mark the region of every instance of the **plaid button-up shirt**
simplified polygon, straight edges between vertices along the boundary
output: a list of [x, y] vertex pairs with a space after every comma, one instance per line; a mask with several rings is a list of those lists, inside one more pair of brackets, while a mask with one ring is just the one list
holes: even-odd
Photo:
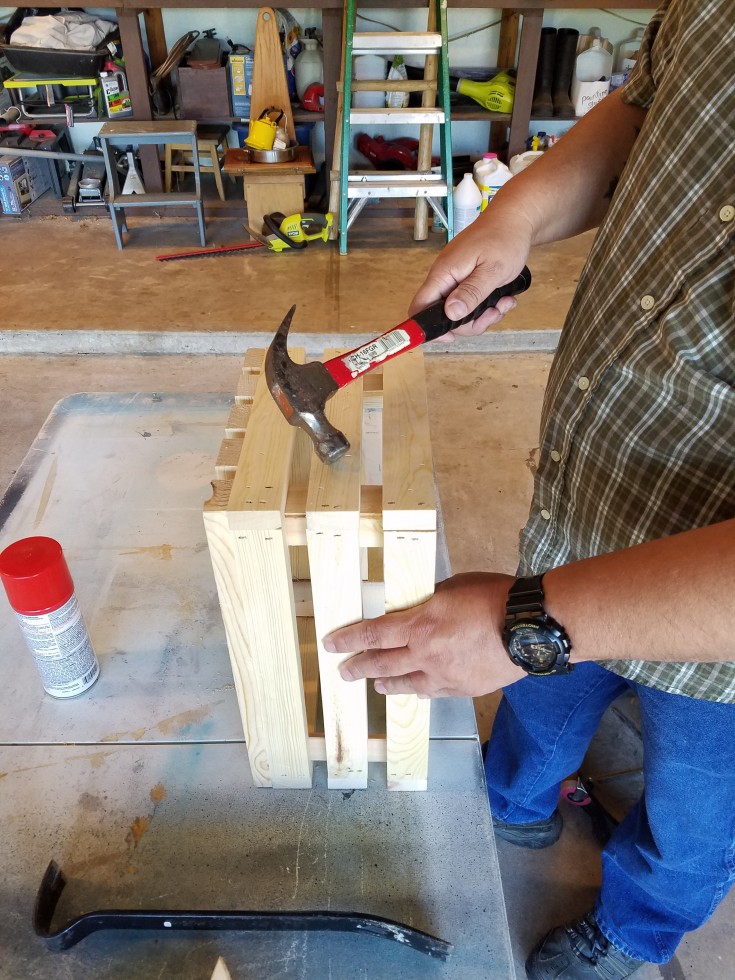
[[[735, 517], [735, 11], [731, 0], [668, 0], [651, 19], [636, 66], [624, 88], [623, 99], [649, 110], [592, 249], [564, 326], [548, 384], [542, 417], [539, 460], [530, 519], [521, 537], [521, 574], [539, 573], [552, 567]], [[735, 663], [707, 664], [604, 660], [608, 669], [642, 684], [698, 698], [735, 703]]]

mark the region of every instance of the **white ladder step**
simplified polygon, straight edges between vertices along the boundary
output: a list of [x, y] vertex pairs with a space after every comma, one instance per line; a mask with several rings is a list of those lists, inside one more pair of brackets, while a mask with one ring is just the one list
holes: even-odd
[[440, 177], [434, 180], [417, 178], [415, 174], [411, 174], [412, 179], [394, 179], [384, 177], [373, 180], [354, 179], [351, 174], [348, 181], [347, 192], [348, 198], [413, 197], [447, 197], [447, 182]]
[[445, 122], [445, 114], [443, 109], [427, 107], [428, 108], [412, 107], [404, 109], [372, 108], [351, 108], [349, 117], [352, 124], [367, 125], [420, 124], [441, 124]]
[[442, 43], [441, 33], [389, 32], [361, 32], [353, 34], [353, 54], [363, 53], [384, 54], [432, 54], [441, 49]]

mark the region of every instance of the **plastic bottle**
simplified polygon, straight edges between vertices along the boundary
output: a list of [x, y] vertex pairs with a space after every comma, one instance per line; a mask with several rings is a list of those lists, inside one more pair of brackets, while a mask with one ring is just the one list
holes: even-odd
[[[409, 93], [398, 91], [386, 91], [386, 108], [400, 109], [408, 107], [409, 103]], [[393, 59], [388, 75], [388, 80], [394, 81], [399, 80], [407, 80], [407, 71], [402, 55], [396, 55]]]
[[544, 155], [544, 151], [535, 151], [529, 150], [516, 155], [510, 159], [510, 172], [515, 175], [528, 167], [533, 162]]
[[612, 54], [604, 48], [600, 38], [595, 37], [590, 47], [580, 53], [576, 58], [575, 71], [576, 79], [580, 82], [591, 82], [611, 78], [613, 58]]
[[[387, 70], [387, 60], [377, 54], [357, 55], [353, 60], [353, 75], [356, 80], [380, 80], [386, 78]], [[381, 91], [354, 91], [352, 98], [352, 107], [373, 108], [385, 108], [385, 90]]]
[[453, 202], [454, 234], [458, 233], [471, 224], [480, 214], [482, 202], [482, 195], [471, 173], [466, 173], [454, 191]]
[[75, 593], [73, 582], [60, 543], [50, 537], [36, 536], [22, 539], [7, 547], [0, 555], [0, 576], [28, 647], [33, 656], [45, 691], [56, 698], [71, 698], [86, 691], [97, 680], [100, 670]]
[[644, 35], [644, 28], [641, 28], [636, 31], [634, 38], [622, 41], [618, 47], [616, 63], [616, 72], [628, 72], [635, 66], [638, 54]]
[[486, 153], [473, 167], [474, 178], [480, 190], [482, 199], [481, 212], [485, 209], [496, 193], [513, 175], [508, 167], [500, 161], [495, 153]]
[[323, 63], [321, 54], [318, 49], [318, 44], [316, 38], [302, 38], [301, 43], [305, 46], [295, 59], [294, 67], [296, 91], [300, 103], [309, 85], [323, 82]]
[[128, 85], [125, 73], [112, 61], [107, 61], [100, 73], [101, 86], [108, 118], [117, 119], [130, 116], [133, 112], [131, 99], [129, 94]]

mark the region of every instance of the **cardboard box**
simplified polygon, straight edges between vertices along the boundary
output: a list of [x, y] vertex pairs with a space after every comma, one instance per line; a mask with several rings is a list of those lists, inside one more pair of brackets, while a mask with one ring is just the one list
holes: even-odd
[[4, 214], [20, 214], [26, 207], [53, 186], [48, 162], [34, 158], [26, 158], [7, 156], [0, 156], [0, 205]]
[[252, 53], [245, 54], [230, 54], [229, 59], [230, 82], [232, 102], [232, 115], [238, 117], [245, 118], [249, 117], [252, 89], [254, 58]]

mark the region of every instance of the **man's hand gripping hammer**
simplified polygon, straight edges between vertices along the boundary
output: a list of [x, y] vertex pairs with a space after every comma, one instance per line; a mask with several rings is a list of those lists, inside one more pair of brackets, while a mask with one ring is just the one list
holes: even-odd
[[265, 372], [267, 383], [276, 403], [289, 423], [303, 428], [313, 441], [317, 455], [325, 463], [333, 463], [348, 451], [349, 443], [345, 435], [333, 426], [326, 417], [325, 406], [328, 399], [341, 388], [385, 362], [428, 341], [437, 339], [456, 327], [473, 320], [487, 309], [494, 306], [501, 297], [515, 295], [527, 290], [531, 282], [531, 272], [525, 267], [516, 279], [491, 293], [472, 313], [458, 321], [452, 321], [445, 315], [443, 299], [366, 344], [327, 361], [297, 364], [288, 355], [288, 333], [296, 307], [291, 308], [278, 329], [265, 357]]

